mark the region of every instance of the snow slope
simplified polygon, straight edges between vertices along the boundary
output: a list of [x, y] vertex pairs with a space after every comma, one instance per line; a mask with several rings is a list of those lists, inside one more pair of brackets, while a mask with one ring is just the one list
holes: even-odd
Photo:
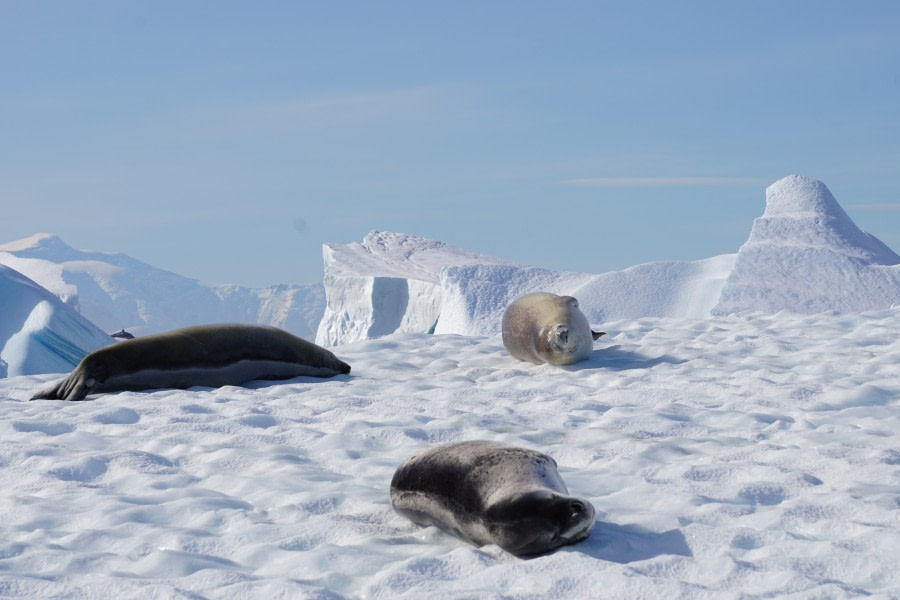
[[259, 290], [233, 285], [208, 284], [153, 267], [123, 254], [76, 250], [54, 235], [39, 234], [29, 238], [0, 245], [0, 262], [19, 270], [79, 309], [84, 316], [109, 332], [125, 329], [135, 334], [155, 333], [189, 325], [216, 322], [259, 323], [277, 326], [312, 341], [324, 308], [324, 290], [320, 284], [298, 285], [273, 285]]
[[0, 377], [42, 373], [68, 372], [88, 353], [113, 342], [114, 340], [54, 295], [20, 273], [4, 265], [0, 265], [0, 359]]
[[829, 310], [840, 312], [858, 311], [888, 307], [900, 301], [900, 257], [875, 237], [861, 231], [845, 212], [825, 185], [814, 179], [793, 175], [772, 184], [766, 191], [766, 208], [763, 216], [755, 220], [748, 240], [740, 249], [719, 301], [713, 312], [717, 314], [750, 311], [774, 312], [785, 310], [806, 314]]
[[[757, 315], [693, 319], [649, 318], [604, 323], [608, 332], [587, 362], [565, 368], [517, 362], [504, 353], [500, 338], [396, 334], [335, 349], [353, 368], [353, 374], [328, 380], [297, 379], [283, 384], [103, 395], [78, 403], [24, 401], [53, 376], [12, 377], [0, 384], [0, 596], [27, 598], [515, 598], [667, 598], [700, 599], [900, 597], [900, 454], [896, 433], [900, 428], [900, 309], [841, 315]], [[387, 493], [393, 472], [407, 456], [435, 442], [487, 439], [538, 449], [554, 456], [571, 493], [588, 498], [599, 512], [595, 532], [584, 542], [535, 559], [519, 560], [493, 546], [474, 548], [434, 528], [418, 528], [392, 511]]]
[[507, 261], [473, 253], [458, 247], [420, 237], [397, 233], [371, 231], [361, 242], [343, 245], [327, 244], [323, 247], [326, 306], [316, 337], [317, 344], [327, 346], [380, 337], [395, 332], [425, 332], [433, 330], [441, 310], [442, 296], [440, 273], [442, 268], [451, 265], [476, 264], [512, 264]]

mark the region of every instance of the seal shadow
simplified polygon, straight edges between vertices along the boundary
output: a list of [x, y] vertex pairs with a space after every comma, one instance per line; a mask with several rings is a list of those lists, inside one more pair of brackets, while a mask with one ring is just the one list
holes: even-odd
[[688, 361], [663, 354], [657, 357], [651, 357], [632, 351], [623, 349], [621, 345], [616, 345], [601, 349], [594, 350], [587, 359], [578, 363], [562, 367], [568, 370], [577, 370], [600, 369], [618, 371], [650, 368], [660, 364], [681, 364]]
[[674, 529], [660, 533], [651, 531], [636, 525], [622, 525], [597, 521], [591, 534], [585, 541], [570, 547], [570, 551], [579, 552], [595, 558], [623, 564], [645, 560], [665, 555], [693, 556], [685, 537], [681, 531]]

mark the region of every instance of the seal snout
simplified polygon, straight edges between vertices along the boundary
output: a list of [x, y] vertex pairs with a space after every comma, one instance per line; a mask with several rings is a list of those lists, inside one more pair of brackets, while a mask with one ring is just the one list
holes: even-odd
[[351, 371], [351, 367], [349, 364], [341, 362], [341, 365], [340, 370], [341, 374], [349, 374]]

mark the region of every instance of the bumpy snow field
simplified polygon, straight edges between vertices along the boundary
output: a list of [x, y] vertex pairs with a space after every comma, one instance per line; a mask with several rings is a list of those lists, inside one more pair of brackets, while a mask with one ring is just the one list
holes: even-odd
[[[336, 348], [337, 355], [354, 365], [352, 374], [328, 380], [298, 379], [278, 384], [93, 396], [85, 403], [26, 402], [32, 392], [55, 376], [23, 376], [0, 380], [0, 597], [140, 598], [476, 598], [799, 598], [898, 597], [900, 585], [900, 309], [859, 314], [632, 320], [609, 323], [590, 360], [567, 369], [516, 362], [505, 353], [499, 338], [399, 334]], [[404, 458], [428, 444], [463, 439], [489, 439], [539, 449], [555, 457], [571, 493], [588, 498], [599, 512], [595, 531], [584, 543], [524, 561], [491, 546], [476, 548], [434, 528], [419, 529], [393, 512], [387, 496], [391, 475]]]

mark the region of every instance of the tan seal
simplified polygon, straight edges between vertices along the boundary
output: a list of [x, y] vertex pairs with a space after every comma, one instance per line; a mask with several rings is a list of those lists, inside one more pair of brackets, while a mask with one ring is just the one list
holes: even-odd
[[569, 365], [588, 358], [593, 350], [593, 342], [605, 333], [593, 331], [574, 297], [557, 295], [544, 292], [536, 292], [518, 298], [507, 307], [502, 318], [502, 337], [505, 348], [514, 358], [539, 364]]

